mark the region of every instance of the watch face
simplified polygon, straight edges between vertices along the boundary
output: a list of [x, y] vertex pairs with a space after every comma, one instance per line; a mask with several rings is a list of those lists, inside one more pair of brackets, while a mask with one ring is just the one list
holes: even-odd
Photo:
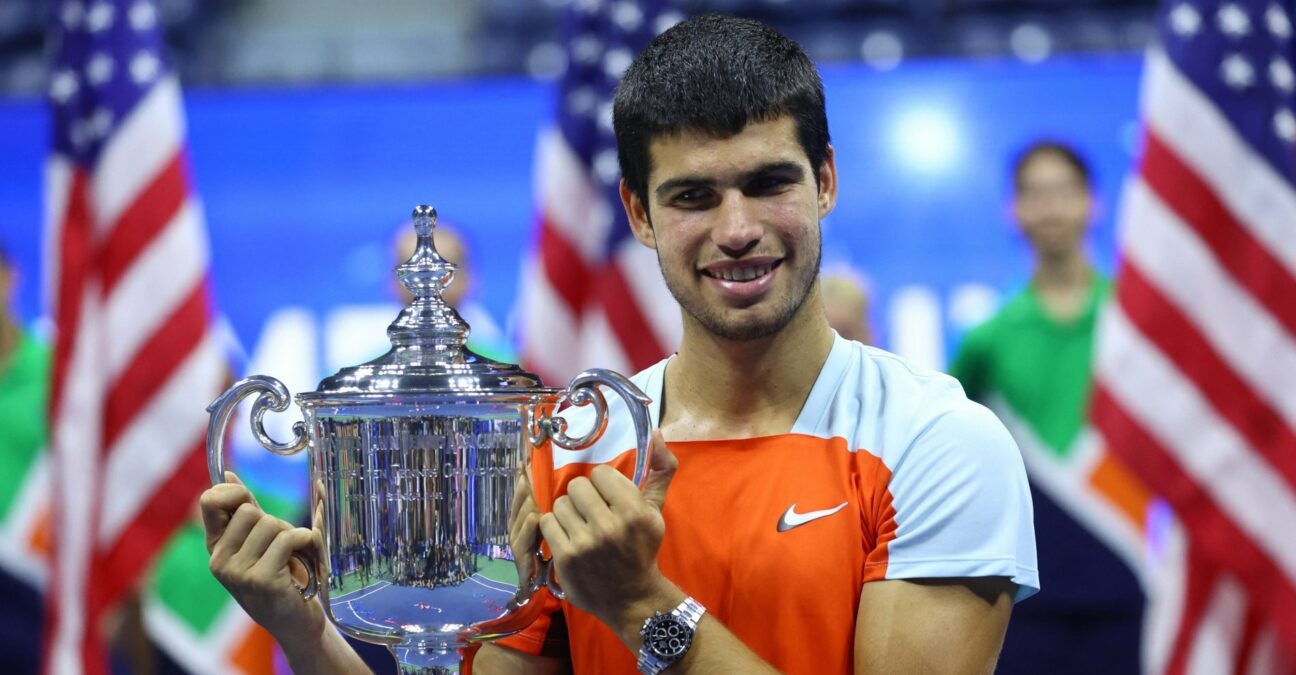
[[689, 649], [693, 635], [693, 630], [678, 617], [671, 614], [659, 614], [651, 619], [643, 629], [642, 634], [646, 645], [656, 657], [664, 661], [673, 662], [681, 658]]

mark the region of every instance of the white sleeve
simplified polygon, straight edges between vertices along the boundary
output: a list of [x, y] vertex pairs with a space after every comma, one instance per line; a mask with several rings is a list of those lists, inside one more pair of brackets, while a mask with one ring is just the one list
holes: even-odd
[[886, 545], [886, 578], [1009, 577], [1017, 586], [1016, 601], [1036, 593], [1040, 586], [1036, 558], [1032, 503], [1022, 460], [1014, 441], [999, 420], [984, 407], [959, 396], [922, 428], [894, 464], [888, 490], [895, 512], [893, 538]]

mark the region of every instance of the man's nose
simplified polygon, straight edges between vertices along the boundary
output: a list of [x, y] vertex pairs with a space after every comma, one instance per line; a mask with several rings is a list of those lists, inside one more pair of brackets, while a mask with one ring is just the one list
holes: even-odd
[[745, 197], [741, 195], [727, 195], [720, 205], [718, 211], [718, 221], [713, 232], [713, 241], [726, 253], [733, 256], [741, 255], [755, 246], [760, 240], [763, 234], [763, 228]]

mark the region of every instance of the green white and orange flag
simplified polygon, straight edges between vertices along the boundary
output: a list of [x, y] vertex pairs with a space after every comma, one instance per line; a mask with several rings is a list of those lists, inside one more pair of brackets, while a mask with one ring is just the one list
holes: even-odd
[[[1098, 316], [1109, 295], [1110, 283], [1096, 275], [1090, 282], [1088, 303], [1080, 315], [1064, 322], [1054, 318], [1031, 287], [1011, 297], [994, 317], [967, 333], [951, 369], [970, 395], [991, 407], [1012, 434], [1022, 454], [1032, 489], [1037, 546], [1041, 575], [1046, 589], [1010, 628], [1002, 667], [1009, 673], [1041, 665], [1017, 661], [1027, 654], [1046, 654], [1049, 647], [1030, 651], [1023, 647], [1034, 630], [1050, 631], [1071, 616], [1101, 616], [1110, 629], [1083, 633], [1085, 667], [1108, 665], [1121, 672], [1137, 670], [1147, 647], [1141, 617], [1155, 586], [1145, 532], [1154, 514], [1161, 513], [1148, 490], [1106, 447], [1087, 421], [1087, 402], [1092, 385], [1091, 359]], [[1066, 654], [1055, 652], [1048, 658], [1061, 658]]]
[[37, 456], [33, 457], [20, 472], [10, 491], [0, 499], [0, 547], [0, 570], [38, 590], [43, 590], [48, 580], [49, 549], [49, 463], [43, 448]]
[[[1051, 500], [1061, 511], [1123, 561], [1145, 587], [1147, 579], [1145, 532], [1152, 496], [1139, 481], [1114, 458], [1087, 422], [1087, 402], [1092, 385], [1091, 362], [1097, 320], [1110, 294], [1110, 283], [1096, 276], [1090, 284], [1088, 303], [1079, 317], [1064, 323], [1053, 318], [1030, 287], [1011, 296], [993, 318], [967, 332], [949, 371], [961, 381], [968, 394], [992, 408], [1010, 431], [1021, 450], [1036, 497]], [[1070, 524], [1036, 522], [1046, 544], [1052, 531]], [[1040, 510], [1036, 520], [1052, 517], [1053, 510]], [[1064, 590], [1053, 585], [1067, 580], [1055, 578], [1050, 583], [1051, 591]]]

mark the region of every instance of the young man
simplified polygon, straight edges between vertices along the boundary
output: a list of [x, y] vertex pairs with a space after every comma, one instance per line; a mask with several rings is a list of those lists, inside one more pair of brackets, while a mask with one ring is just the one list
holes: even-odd
[[1005, 419], [1011, 419], [1021, 448], [1028, 457], [1036, 519], [1040, 565], [1050, 580], [1050, 592], [1021, 610], [1008, 633], [1001, 660], [1000, 673], [1139, 672], [1144, 599], [1140, 583], [1130, 566], [1086, 522], [1082, 492], [1096, 488], [1059, 489], [1058, 475], [1072, 476], [1098, 463], [1085, 461], [1081, 443], [1090, 388], [1092, 351], [1098, 311], [1110, 294], [1110, 283], [1094, 269], [1083, 247], [1093, 219], [1094, 199], [1089, 166], [1072, 146], [1048, 140], [1034, 142], [1018, 154], [1011, 168], [1014, 188], [1012, 212], [1034, 254], [1034, 271], [1027, 287], [1007, 300], [996, 316], [967, 333], [950, 370], [972, 398], [989, 403]]
[[[654, 401], [653, 470], [641, 491], [614, 468], [630, 464], [633, 443], [623, 405], [612, 404], [608, 429], [597, 444], [580, 452], [554, 451], [551, 466], [536, 466], [533, 498], [524, 502], [514, 532], [518, 549], [544, 535], [567, 598], [525, 631], [477, 652], [476, 675], [503, 673], [739, 672], [991, 672], [1013, 603], [1038, 589], [1029, 498], [1020, 458], [1005, 430], [987, 410], [967, 400], [952, 378], [915, 369], [890, 354], [839, 338], [827, 324], [819, 289], [820, 221], [835, 205], [838, 185], [819, 76], [798, 45], [758, 22], [711, 15], [683, 22], [656, 38], [629, 68], [617, 93], [614, 114], [623, 178], [621, 196], [637, 239], [656, 250], [666, 283], [683, 310], [684, 334], [679, 353], [633, 378]], [[297, 530], [275, 538], [281, 553], [257, 574], [216, 573], [249, 581], [230, 585], [237, 598], [272, 593], [285, 599], [262, 609], [276, 625], [272, 631], [305, 669], [349, 663], [326, 631], [322, 650], [316, 609], [302, 610], [281, 567], [291, 546], [310, 546], [310, 532]], [[239, 550], [238, 533], [227, 542], [219, 533], [236, 487], [207, 499], [217, 549]], [[573, 428], [586, 428], [579, 408], [568, 417]]]

